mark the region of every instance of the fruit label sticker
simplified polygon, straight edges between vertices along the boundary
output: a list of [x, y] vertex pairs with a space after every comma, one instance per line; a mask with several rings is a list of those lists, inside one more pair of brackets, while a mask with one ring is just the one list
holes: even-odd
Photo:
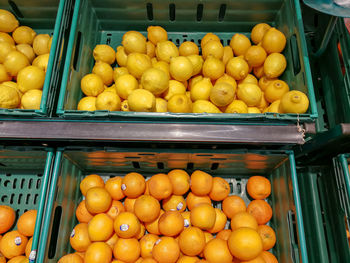
[[183, 203], [181, 202], [179, 203], [178, 203], [177, 207], [176, 207], [178, 211], [182, 209], [183, 207]]
[[158, 239], [155, 243], [155, 245], [159, 244], [161, 241], [161, 239]]
[[125, 186], [127, 185], [123, 184], [122, 183], [121, 188], [124, 192], [125, 191], [127, 187]]
[[185, 228], [189, 227], [190, 223], [189, 223], [188, 219], [184, 219], [184, 227], [187, 227]]
[[17, 236], [14, 241], [17, 246], [21, 245], [22, 242], [21, 237]]
[[127, 231], [129, 228], [130, 227], [126, 224], [122, 224], [120, 227], [120, 230], [123, 231]]
[[74, 231], [72, 231], [70, 236], [72, 239], [75, 235], [75, 229], [72, 230]]
[[30, 253], [29, 258], [30, 261], [34, 262], [36, 258], [36, 250], [32, 250]]

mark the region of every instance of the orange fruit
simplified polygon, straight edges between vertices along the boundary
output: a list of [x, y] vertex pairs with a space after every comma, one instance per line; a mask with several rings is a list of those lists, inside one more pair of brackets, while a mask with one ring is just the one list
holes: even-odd
[[30, 261], [24, 256], [17, 256], [13, 258], [6, 263], [26, 263]]
[[25, 250], [25, 254], [28, 259], [31, 251], [33, 238], [33, 237], [31, 237], [27, 243]]
[[82, 193], [85, 197], [87, 192], [90, 188], [97, 187], [104, 187], [105, 185], [103, 180], [100, 176], [95, 174], [92, 174], [87, 176], [81, 181], [80, 186], [81, 193]]
[[[84, 261], [79, 255], [75, 254], [68, 254], [64, 256], [59, 259], [58, 263], [84, 263]], [[92, 262], [91, 260], [90, 262]]]
[[222, 205], [222, 209], [225, 214], [228, 218], [231, 218], [236, 214], [240, 212], [245, 212], [246, 210], [246, 206], [244, 201], [241, 197], [237, 196], [229, 196], [223, 200]]
[[160, 235], [159, 226], [159, 221], [160, 217], [164, 214], [164, 211], [162, 210], [160, 210], [160, 213], [158, 218], [152, 222], [148, 223], [145, 223], [146, 230], [150, 233], [157, 235]]
[[170, 237], [166, 237], [164, 236], [157, 240], [154, 246], [152, 251], [153, 257], [157, 262], [168, 263], [175, 263], [179, 257], [180, 253], [180, 249], [178, 244], [176, 240], [174, 238]]
[[70, 243], [73, 249], [79, 252], [85, 252], [91, 243], [88, 232], [88, 225], [85, 223], [81, 223], [77, 225], [76, 225], [73, 230], [70, 236]]
[[206, 231], [204, 231], [205, 239], [206, 239], [206, 243], [208, 243], [210, 240], [214, 239], [214, 236], [210, 233]]
[[182, 232], [179, 237], [178, 241], [180, 249], [182, 253], [188, 256], [194, 256], [198, 255], [202, 252], [204, 248], [206, 243], [205, 236], [202, 230], [197, 227], [189, 227], [182, 231]]
[[173, 190], [173, 188], [171, 182], [167, 174], [158, 173], [160, 174], [153, 175], [149, 180], [149, 185], [150, 195], [151, 195], [157, 199], [160, 200], [168, 198], [172, 194]]
[[144, 236], [145, 232], [145, 228], [144, 224], [140, 224], [140, 230], [135, 236], [135, 238], [139, 240], [140, 239]]
[[[140, 263], [159, 263], [157, 261], [152, 258], [145, 258], [147, 259], [139, 258], [141, 259]], [[138, 261], [134, 262], [137, 263], [137, 262]]]
[[136, 198], [143, 194], [145, 190], [146, 184], [145, 186], [145, 181], [144, 177], [140, 174], [138, 173], [133, 172], [129, 173], [123, 178], [121, 188], [125, 196], [129, 197], [130, 198]]
[[254, 199], [263, 200], [261, 199], [266, 199], [271, 193], [271, 185], [270, 181], [266, 178], [262, 176], [253, 176], [249, 178], [247, 184], [247, 191], [250, 196]]
[[259, 225], [257, 231], [259, 234], [262, 240], [263, 244], [263, 250], [269, 250], [273, 248], [276, 242], [276, 236], [275, 232], [270, 226], [266, 225]]
[[258, 225], [257, 221], [254, 216], [253, 216], [247, 212], [239, 212], [232, 217], [231, 222], [231, 228], [233, 231], [239, 228], [245, 227], [255, 229], [253, 230], [257, 230], [258, 229]]
[[119, 260], [129, 263], [134, 262], [140, 257], [141, 249], [140, 250], [140, 245], [137, 239], [133, 238], [128, 239], [120, 238], [119, 238], [113, 250], [114, 257]]
[[196, 263], [211, 263], [209, 261], [202, 259], [198, 260], [197, 259]]
[[179, 211], [166, 211], [160, 218], [158, 224], [159, 226], [159, 230], [162, 235], [169, 236], [175, 236], [179, 234], [184, 228], [184, 219]]
[[194, 263], [198, 261], [199, 260], [198, 257], [182, 256], [180, 256], [180, 257], [176, 263]]
[[85, 205], [88, 211], [92, 214], [103, 213], [109, 210], [110, 207], [112, 202], [112, 199], [110, 195], [105, 188], [99, 187], [93, 187], [88, 190], [86, 194]]
[[190, 211], [185, 211], [180, 214], [183, 216], [184, 220], [184, 227], [186, 228], [191, 226], [190, 215]]
[[113, 199], [111, 206], [107, 212], [106, 213], [108, 216], [114, 220], [117, 216], [118, 214], [125, 211], [125, 209], [123, 205], [120, 201], [114, 200]]
[[182, 212], [186, 210], [186, 202], [182, 195], [173, 195], [163, 200], [162, 203], [163, 209], [166, 211], [177, 211]]
[[79, 256], [83, 259], [84, 259], [85, 253], [86, 252], [76, 252], [73, 254], [75, 254]]
[[261, 225], [265, 224], [270, 221], [270, 220], [272, 217], [272, 209], [271, 207], [266, 201], [262, 200], [254, 200], [248, 205], [247, 210], [247, 212], [254, 216], [259, 225]]
[[216, 215], [216, 219], [213, 227], [209, 229], [208, 228], [208, 232], [213, 233], [217, 233], [225, 228], [226, 222], [227, 222], [227, 218], [223, 211], [217, 208], [215, 208]]
[[216, 214], [215, 210], [211, 205], [203, 203], [201, 203], [194, 207], [191, 211], [190, 216], [191, 224], [200, 228], [204, 230], [206, 230], [210, 229], [214, 226], [216, 218]]
[[204, 256], [206, 260], [212, 263], [231, 263], [233, 258], [230, 252], [228, 247], [227, 242], [221, 239], [215, 238], [207, 243], [205, 246], [204, 251]]
[[264, 259], [264, 258], [259, 255], [259, 256], [251, 260], [245, 261], [241, 261], [241, 263], [266, 263]]
[[210, 200], [209, 196], [198, 196], [191, 192], [187, 195], [186, 202], [186, 204], [188, 209], [191, 210], [197, 205], [203, 203], [210, 204], [211, 206], [211, 198]]
[[168, 176], [171, 182], [173, 189], [173, 194], [176, 195], [183, 195], [188, 192], [188, 191], [190, 187], [190, 177], [186, 171], [178, 169], [174, 169], [168, 173]]
[[197, 170], [192, 173], [190, 179], [191, 177], [191, 191], [196, 195], [200, 196], [204, 196], [209, 194], [212, 188], [213, 183], [213, 179], [212, 176], [207, 173], [204, 172], [199, 170]]
[[225, 230], [221, 230], [218, 234], [217, 232], [216, 238], [219, 238], [224, 240], [227, 241], [229, 237], [232, 232], [230, 229], [223, 229]]
[[110, 178], [105, 184], [105, 188], [109, 193], [114, 200], [120, 200], [124, 198], [125, 196], [121, 188], [122, 182], [122, 177], [115, 176], [117, 177]]
[[84, 263], [110, 263], [112, 260], [112, 250], [109, 246], [109, 245], [103, 242], [93, 242], [88, 248], [86, 251], [84, 259]]
[[230, 186], [228, 182], [224, 179], [220, 177], [214, 177], [213, 179], [213, 183], [212, 188], [209, 194], [209, 196], [212, 200], [217, 201], [221, 201], [223, 200], [229, 195], [230, 191]]
[[228, 240], [228, 246], [230, 251], [233, 256], [241, 260], [251, 260], [255, 258], [262, 252], [263, 248], [262, 241], [258, 233], [254, 229], [248, 228], [243, 227], [233, 231], [230, 236]]
[[15, 212], [11, 207], [4, 205], [0, 205], [0, 234], [2, 234], [6, 232], [11, 228], [14, 223], [16, 216]]
[[105, 243], [109, 245], [111, 248], [112, 249], [113, 249], [118, 239], [119, 239], [116, 233], [114, 233]]
[[29, 210], [21, 215], [18, 220], [17, 223], [17, 227], [19, 232], [24, 235], [27, 236], [33, 236], [35, 227], [36, 218], [37, 214], [37, 210]]
[[114, 229], [118, 237], [125, 238], [131, 238], [138, 234], [140, 230], [140, 223], [138, 219], [135, 214], [128, 212], [121, 212], [117, 217], [114, 222]]
[[80, 223], [88, 223], [93, 217], [93, 215], [87, 210], [86, 205], [86, 201], [84, 200], [80, 202], [75, 212], [77, 218]]
[[144, 195], [150, 195], [149, 190], [149, 186], [148, 181], [146, 181], [146, 185]]
[[137, 199], [138, 198], [125, 198], [124, 203], [125, 210], [128, 212], [134, 212], [134, 206]]
[[28, 241], [27, 237], [21, 234], [19, 231], [15, 230], [16, 231], [11, 231], [6, 233], [2, 238], [0, 241], [0, 253], [4, 255], [6, 258], [10, 259], [14, 257], [19, 256], [25, 253], [25, 249]]
[[262, 257], [265, 261], [265, 263], [278, 263], [278, 261], [276, 257], [271, 253], [267, 251], [263, 251], [260, 255], [260, 257]]
[[95, 215], [88, 224], [88, 235], [91, 241], [105, 241], [109, 239], [113, 234], [113, 220], [106, 214], [103, 213]]
[[134, 212], [140, 221], [145, 222], [151, 222], [158, 218], [160, 211], [160, 205], [157, 199], [149, 195], [143, 195], [139, 197], [138, 197], [134, 205]]
[[141, 253], [141, 257], [144, 258], [152, 258], [152, 252], [155, 242], [159, 239], [158, 235], [151, 234], [147, 234], [143, 236], [139, 242], [140, 243]]

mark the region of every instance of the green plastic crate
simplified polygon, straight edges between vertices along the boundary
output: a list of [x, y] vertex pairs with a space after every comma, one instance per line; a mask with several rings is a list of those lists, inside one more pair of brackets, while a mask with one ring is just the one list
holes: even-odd
[[239, 195], [249, 204], [249, 200], [245, 190], [245, 185], [249, 176], [259, 174], [265, 176], [272, 182], [272, 194], [267, 200], [272, 206], [273, 216], [269, 224], [276, 230], [277, 242], [272, 251], [281, 262], [308, 262], [304, 234], [297, 179], [293, 152], [275, 151], [241, 151], [215, 150], [161, 149], [157, 150], [143, 149], [134, 150], [115, 148], [103, 149], [85, 148], [72, 150], [67, 149], [57, 152], [44, 221], [43, 235], [40, 243], [38, 257], [38, 262], [55, 262], [64, 255], [73, 251], [69, 243], [70, 233], [78, 222], [75, 216], [75, 210], [82, 198], [79, 187], [81, 180], [90, 173], [97, 173], [106, 179], [113, 176], [123, 176], [127, 173], [133, 171], [140, 173], [147, 177], [160, 172], [166, 173], [173, 168], [185, 169], [190, 173], [195, 170], [199, 169], [207, 172], [214, 176], [224, 177], [231, 184], [231, 193]]
[[12, 148], [4, 148], [0, 147], [0, 205], [7, 205], [12, 207], [16, 213], [16, 220], [13, 229], [16, 229], [17, 218], [28, 210], [35, 209], [37, 210], [37, 215], [35, 229], [32, 246], [31, 258], [33, 263], [37, 249], [41, 233], [41, 226], [45, 208], [46, 196], [50, 178], [51, 169], [53, 165], [54, 157], [53, 150], [40, 148], [38, 149], [34, 149], [22, 147]]
[[24, 118], [41, 117], [49, 115], [52, 113], [54, 105], [54, 101], [56, 93], [59, 88], [60, 68], [63, 63], [62, 56], [64, 42], [64, 38], [68, 38], [69, 28], [69, 15], [73, 4], [73, 0], [18, 0], [10, 1], [0, 0], [0, 8], [5, 9], [13, 13], [19, 21], [20, 25], [23, 25], [31, 27], [35, 30], [37, 34], [46, 34], [53, 35], [53, 37], [48, 65], [43, 88], [42, 101], [41, 99], [40, 109], [36, 110], [12, 109], [0, 109], [0, 119], [15, 118], [13, 119]]
[[[317, 118], [317, 110], [311, 75], [299, 1], [295, 0], [274, 0], [262, 1], [256, 0], [240, 1], [236, 0], [232, 1], [224, 0], [218, 1], [154, 0], [146, 1], [132, 0], [128, 1], [114, 0], [101, 1], [93, 0], [77, 0], [75, 4], [66, 60], [57, 110], [58, 115], [65, 118], [96, 118], [117, 121], [157, 121], [194, 122], [198, 121], [209, 122], [254, 122], [259, 123], [266, 122], [278, 124], [284, 122], [312, 121]], [[220, 37], [224, 45], [228, 44], [234, 33], [240, 32], [248, 35], [254, 25], [262, 22], [269, 23], [283, 32], [287, 38], [287, 43], [284, 53], [288, 62], [286, 71], [282, 77], [293, 88], [304, 92], [308, 95], [310, 102], [309, 111], [305, 114], [276, 114], [272, 113], [258, 114], [215, 114], [149, 113], [114, 111], [77, 111], [78, 101], [84, 96], [79, 86], [83, 76], [91, 72], [94, 62], [92, 51], [97, 44], [109, 44], [114, 48], [120, 45], [123, 34], [130, 30], [137, 30], [146, 35], [146, 28], [151, 25], [161, 25], [168, 31], [168, 37], [178, 46], [184, 41], [189, 40], [199, 44], [199, 40], [208, 32], [214, 32]]]

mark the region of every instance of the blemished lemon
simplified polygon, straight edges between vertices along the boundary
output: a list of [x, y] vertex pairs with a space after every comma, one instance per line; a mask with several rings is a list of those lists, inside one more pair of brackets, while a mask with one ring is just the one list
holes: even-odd
[[97, 61], [94, 66], [92, 70], [92, 74], [93, 73], [100, 76], [103, 81], [104, 84], [108, 86], [112, 84], [113, 82], [113, 71], [112, 67], [108, 64], [104, 62], [100, 61]]
[[158, 42], [156, 46], [156, 56], [159, 62], [160, 61], [166, 61], [164, 62], [170, 63], [170, 59], [175, 57], [179, 56], [179, 53], [178, 49], [174, 43], [170, 41], [160, 41], [162, 42]]
[[248, 113], [257, 114], [261, 113], [260, 109], [256, 107], [248, 107]]
[[87, 97], [83, 97], [79, 102], [77, 108], [77, 110], [86, 111], [95, 111], [96, 109], [96, 97], [88, 96]]
[[120, 67], [125, 67], [127, 62], [127, 53], [126, 55], [125, 50], [123, 46], [118, 46], [116, 50], [117, 50], [116, 53], [116, 59], [117, 63], [119, 66]]
[[33, 43], [33, 41], [36, 35], [36, 32], [31, 28], [27, 26], [19, 26], [21, 27], [17, 27], [12, 34], [12, 36], [16, 44], [27, 44], [32, 45]]
[[241, 100], [247, 104], [247, 106], [256, 106], [260, 103], [261, 99], [262, 93], [260, 89], [257, 85], [253, 84], [240, 84], [238, 85], [237, 96], [239, 100]]
[[169, 85], [169, 79], [167, 74], [163, 71], [159, 69], [153, 68], [148, 68], [143, 74], [141, 78], [141, 84], [143, 88], [151, 92], [155, 95], [157, 95], [161, 94], [168, 89]]
[[116, 83], [116, 80], [121, 76], [127, 74], [129, 74], [129, 72], [127, 68], [125, 67], [116, 67], [115, 69], [114, 67], [113, 74], [113, 78]]
[[205, 100], [198, 100], [193, 103], [193, 107], [192, 112], [195, 113], [222, 113], [219, 108], [214, 105], [214, 104], [209, 101]]
[[220, 83], [216, 83], [212, 89], [211, 88], [210, 97], [210, 101], [216, 105], [216, 106], [221, 107], [227, 106], [229, 104], [233, 101], [235, 94], [235, 90], [233, 86], [226, 82], [222, 82]]
[[203, 60], [202, 56], [198, 55], [190, 55], [186, 57], [191, 61], [191, 62], [193, 66], [193, 74], [191, 75], [196, 75], [201, 73], [204, 60]]
[[175, 80], [170, 80], [169, 83], [169, 88], [164, 92], [163, 96], [165, 100], [169, 100], [173, 95], [180, 94], [184, 94], [186, 93], [186, 89], [184, 85], [180, 82]]
[[279, 53], [271, 53], [266, 59], [264, 63], [264, 73], [267, 78], [276, 78], [283, 74], [284, 70], [285, 71], [287, 64], [287, 62], [284, 56], [285, 55], [283, 55]]
[[237, 84], [236, 80], [229, 75], [228, 74], [224, 74], [223, 76], [216, 80], [215, 84], [221, 83], [222, 82], [226, 82], [232, 85], [235, 91], [236, 91], [237, 85]]
[[46, 54], [38, 56], [33, 60], [32, 65], [35, 66], [36, 66], [40, 68], [46, 72], [47, 70], [48, 63], [49, 59], [49, 54]]
[[215, 80], [219, 78], [224, 75], [225, 71], [225, 67], [224, 63], [220, 60], [211, 56], [209, 56], [204, 62], [203, 64], [202, 71], [203, 76], [212, 79], [210, 80]]
[[84, 76], [81, 80], [81, 89], [83, 93], [87, 96], [97, 96], [104, 91], [104, 85], [102, 80], [101, 77], [95, 74], [91, 73]]
[[164, 99], [160, 98], [156, 98], [156, 112], [165, 112], [169, 111], [167, 109], [167, 101]]
[[269, 102], [271, 103], [277, 100], [281, 100], [282, 96], [288, 92], [289, 91], [289, 87], [287, 83], [282, 80], [275, 80], [268, 85], [264, 93], [265, 99]]
[[150, 91], [143, 89], [137, 89], [133, 91], [132, 91], [128, 98], [128, 102], [129, 108], [131, 111], [144, 112], [154, 112], [156, 108], [156, 102], [155, 97]]
[[241, 80], [247, 77], [247, 76], [249, 72], [249, 66], [247, 62], [241, 57], [235, 57], [231, 59], [230, 59], [227, 64], [226, 67], [226, 73], [232, 77], [236, 80]]
[[169, 68], [171, 77], [179, 81], [185, 81], [189, 79], [192, 76], [193, 72], [193, 65], [192, 63], [187, 57], [183, 56], [177, 56], [179, 57], [172, 58], [170, 61], [170, 66]]
[[24, 93], [21, 99], [21, 104], [24, 109], [40, 109], [41, 100], [42, 96], [42, 90], [32, 89]]
[[283, 95], [279, 107], [280, 112], [283, 113], [294, 113], [301, 114], [305, 113], [308, 109], [309, 105], [309, 100], [305, 93], [296, 90], [292, 90]]
[[233, 100], [228, 106], [225, 111], [225, 113], [248, 113], [248, 107], [243, 101], [239, 100]]
[[216, 58], [221, 60], [223, 58], [224, 52], [224, 48], [220, 41], [210, 40], [203, 46], [202, 51], [202, 55], [205, 60], [208, 56], [212, 56]]
[[8, 42], [10, 44], [15, 45], [15, 43], [13, 39], [9, 34], [4, 32], [0, 32], [0, 42]]
[[280, 110], [280, 106], [281, 100], [276, 100], [278, 101], [275, 101], [268, 106], [268, 107], [264, 109], [263, 113], [267, 112], [272, 113], [283, 113]]
[[27, 57], [30, 63], [32, 63], [34, 59], [36, 56], [32, 47], [28, 44], [18, 44], [20, 45], [16, 45], [16, 49]]
[[262, 111], [268, 107], [269, 105], [270, 104], [266, 101], [265, 97], [264, 92], [262, 92], [262, 96], [260, 101], [259, 104], [255, 107], [259, 108], [260, 111]]
[[188, 89], [189, 92], [194, 85], [195, 84], [199, 81], [203, 79], [203, 76], [202, 75], [198, 75], [194, 77], [192, 77], [189, 81], [188, 86], [187, 90]]
[[158, 61], [154, 63], [153, 66], [155, 68], [159, 69], [163, 71], [167, 74], [169, 79], [170, 79], [170, 77], [169, 64], [163, 61]]
[[179, 47], [179, 55], [182, 56], [199, 55], [199, 49], [197, 45], [193, 42], [189, 41], [184, 41]]
[[17, 82], [19, 90], [23, 93], [33, 89], [37, 89], [39, 90], [43, 88], [43, 86], [45, 79], [45, 72], [41, 69], [35, 66], [28, 66], [19, 71], [19, 72], [17, 76]]
[[104, 91], [97, 96], [95, 104], [96, 106], [96, 110], [102, 110], [115, 111], [119, 111], [121, 107], [121, 101], [119, 97], [115, 92], [105, 91]]
[[260, 46], [256, 46], [254, 45], [249, 48], [248, 49], [245, 54], [245, 59], [250, 67], [257, 67], [262, 66], [267, 56], [266, 51]]
[[16, 49], [15, 45], [11, 44], [7, 42], [0, 42], [0, 63], [3, 63], [4, 62], [6, 58], [9, 53], [16, 50]]
[[130, 74], [125, 74], [121, 76], [115, 81], [115, 85], [118, 96], [123, 99], [127, 99], [129, 95], [130, 95], [132, 91], [138, 89], [139, 85], [139, 84], [135, 77]]
[[135, 53], [139, 53], [146, 54], [147, 49], [146, 46], [146, 37], [141, 34], [140, 32], [134, 31], [127, 31], [123, 36], [122, 40], [122, 44], [124, 47], [126, 54]]
[[0, 108], [7, 108], [9, 109], [16, 108], [19, 106], [20, 102], [20, 97], [16, 89], [16, 88], [9, 86], [1, 84], [0, 85]]
[[163, 28], [159, 26], [149, 26], [147, 29], [148, 34], [147, 37], [154, 45], [157, 45], [158, 42], [166, 41], [168, 38], [167, 31]]
[[172, 96], [169, 100], [167, 106], [169, 112], [178, 113], [190, 113], [192, 110], [192, 104], [189, 98], [184, 94], [179, 94]]
[[152, 42], [148, 41], [146, 43], [146, 54], [151, 58], [155, 57], [155, 46]]
[[230, 43], [230, 47], [231, 47], [233, 51], [236, 56], [240, 56], [242, 55], [244, 56], [246, 52], [249, 48], [251, 46], [251, 42], [250, 41], [246, 36], [242, 34], [236, 33], [231, 39]]
[[238, 84], [249, 83], [253, 84], [258, 85], [258, 81], [252, 74], [248, 74], [247, 77], [242, 80], [240, 80], [239, 79]]
[[220, 42], [220, 38], [216, 35], [212, 33], [207, 33], [201, 40], [201, 47], [203, 50], [204, 45], [210, 41], [213, 40]]
[[260, 79], [261, 78], [264, 76], [264, 67], [263, 65], [259, 67], [254, 67], [253, 70], [254, 75], [258, 78]]
[[6, 10], [2, 9], [0, 9], [0, 31], [3, 32], [12, 32], [19, 26], [19, 22], [14, 15], [10, 12]]
[[204, 78], [202, 79], [193, 85], [190, 91], [191, 96], [191, 100], [194, 102], [198, 100], [209, 100], [211, 90], [213, 87], [213, 86], [210, 79], [208, 78]]
[[11, 80], [11, 76], [7, 73], [5, 66], [2, 64], [0, 64], [0, 83], [7, 82], [5, 81], [9, 81]]
[[101, 45], [96, 45], [93, 51], [93, 56], [95, 60], [96, 61], [100, 61], [104, 62], [108, 64], [112, 64], [115, 62], [116, 56], [115, 52], [113, 48], [109, 46], [104, 44], [99, 44]]
[[150, 57], [145, 54], [137, 53], [132, 53], [128, 55], [127, 64], [126, 66], [128, 70], [128, 72], [138, 79], [140, 79], [143, 73], [148, 69], [152, 67], [151, 61]]
[[17, 76], [18, 72], [22, 69], [30, 65], [29, 61], [25, 55], [18, 51], [11, 51], [6, 57], [4, 63], [3, 63], [8, 73], [12, 76]]
[[265, 23], [260, 23], [256, 25], [255, 25], [252, 30], [251, 33], [251, 39], [254, 44], [259, 44], [263, 38], [265, 34], [271, 27], [271, 26]]
[[222, 59], [222, 60], [226, 67], [227, 62], [232, 58], [234, 57], [232, 48], [229, 46], [225, 46], [224, 49], [224, 53]]
[[261, 42], [262, 46], [268, 54], [275, 53], [279, 53], [283, 51], [285, 47], [286, 43], [286, 38], [284, 34], [280, 31], [275, 28], [270, 28], [264, 35], [264, 36]]
[[124, 100], [123, 102], [122, 100], [121, 106], [121, 110], [124, 111], [130, 111], [129, 107], [128, 100]]
[[278, 79], [276, 78], [274, 78], [270, 79], [265, 76], [264, 75], [261, 79], [260, 77], [258, 84], [261, 90], [264, 91], [265, 91], [268, 85], [272, 82]]
[[36, 55], [41, 55], [46, 54], [50, 52], [48, 44], [50, 39], [50, 36], [47, 34], [39, 34], [34, 38], [33, 43], [33, 49]]

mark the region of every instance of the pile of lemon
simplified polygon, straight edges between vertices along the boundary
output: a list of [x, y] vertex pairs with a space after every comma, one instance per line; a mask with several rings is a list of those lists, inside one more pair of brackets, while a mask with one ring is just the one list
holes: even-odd
[[42, 93], [49, 56], [52, 39], [48, 34], [38, 34], [31, 28], [27, 26], [19, 26], [19, 22], [13, 14], [6, 10], [0, 9], [0, 108], [5, 108], [12, 109], [16, 108], [25, 109], [40, 109]]
[[[282, 113], [306, 113], [310, 102], [304, 93], [296, 90], [291, 90], [285, 81], [278, 79], [286, 69], [287, 61], [282, 53], [286, 44], [286, 37], [282, 32], [264, 23], [256, 25], [252, 30], [251, 35], [252, 44], [248, 37], [242, 34], [234, 34], [228, 46], [223, 46], [218, 36], [212, 33], [207, 34], [200, 40], [201, 50], [194, 42], [188, 41], [183, 42], [178, 48], [173, 42], [169, 41], [167, 31], [159, 26], [149, 26], [147, 30], [147, 38], [137, 31], [129, 31], [124, 34], [121, 45], [117, 47], [116, 52], [109, 45], [97, 45], [93, 51], [93, 55], [96, 62], [91, 74], [85, 75], [81, 81], [82, 92], [87, 96], [81, 99], [78, 105], [78, 110], [92, 111], [97, 110], [151, 112], [198, 113], [263, 113], [267, 112]], [[118, 67], [112, 68], [116, 60]]]

